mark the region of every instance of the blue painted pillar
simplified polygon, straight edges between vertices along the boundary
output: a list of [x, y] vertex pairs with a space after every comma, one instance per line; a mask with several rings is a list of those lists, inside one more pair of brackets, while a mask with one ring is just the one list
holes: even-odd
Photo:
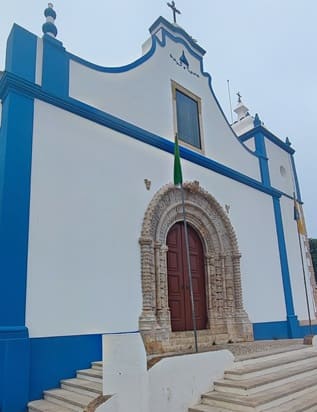
[[[29, 398], [30, 351], [28, 333], [25, 323], [27, 268], [31, 168], [33, 126], [34, 104], [33, 99], [19, 92], [18, 88], [4, 88], [6, 92], [0, 96], [2, 100], [2, 122], [0, 132], [0, 267], [1, 279], [0, 302], [0, 408], [1, 412], [25, 412], [27, 402]], [[36, 54], [36, 37], [15, 24], [9, 36], [7, 45], [6, 64], [5, 70], [19, 81], [34, 82], [35, 76]], [[6, 73], [0, 81], [4, 83], [9, 81]]]
[[290, 338], [300, 337], [298, 334], [298, 320], [295, 314], [293, 300], [292, 290], [289, 270], [287, 253], [285, 241], [283, 224], [280, 203], [280, 199], [276, 197], [273, 197], [273, 203], [276, 226], [277, 235], [282, 276], [284, 296], [286, 311], [289, 333]]
[[270, 177], [268, 163], [268, 159], [266, 149], [263, 132], [261, 132], [259, 126], [261, 126], [261, 122], [257, 114], [256, 114], [255, 118], [254, 123], [255, 128], [259, 128], [256, 132], [255, 131], [254, 137], [256, 152], [255, 152], [259, 159], [261, 178], [263, 184], [267, 187], [271, 187]]
[[42, 81], [42, 86], [43, 90], [60, 97], [67, 97], [69, 94], [69, 58], [62, 43], [58, 40], [46, 34], [43, 37], [43, 58]]

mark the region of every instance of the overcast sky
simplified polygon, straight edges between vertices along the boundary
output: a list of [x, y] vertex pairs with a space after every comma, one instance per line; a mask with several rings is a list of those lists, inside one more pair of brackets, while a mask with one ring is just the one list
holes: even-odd
[[[296, 151], [295, 158], [302, 191], [306, 220], [309, 236], [317, 238], [317, 222], [315, 208], [317, 201], [317, 146], [316, 135], [317, 53], [316, 49], [317, 33], [317, 0], [179, 0], [175, 3], [182, 13], [177, 22], [207, 51], [204, 66], [213, 78], [213, 88], [229, 120], [230, 116], [226, 79], [230, 80], [234, 104], [236, 100], [235, 92], [240, 91], [244, 102], [250, 109], [251, 114], [259, 113], [261, 119], [270, 130], [283, 140], [288, 136]], [[111, 66], [127, 64], [140, 56], [142, 43], [149, 37], [148, 27], [161, 15], [171, 21], [172, 15], [166, 4], [166, 0], [119, 0], [115, 1], [91, 0], [54, 0], [54, 6], [57, 16], [58, 37], [69, 51], [97, 64]], [[48, 3], [44, 0], [3, 0], [0, 15], [0, 68], [4, 68], [5, 42], [14, 21], [36, 34], [41, 35], [41, 26], [44, 21], [43, 12]]]

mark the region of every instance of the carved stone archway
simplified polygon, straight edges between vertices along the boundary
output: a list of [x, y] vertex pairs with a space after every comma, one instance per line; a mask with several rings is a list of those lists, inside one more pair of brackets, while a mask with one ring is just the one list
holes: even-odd
[[[186, 216], [188, 221], [200, 235], [204, 248], [207, 298], [208, 325], [204, 335], [204, 342], [211, 344], [217, 342], [253, 340], [252, 326], [243, 307], [240, 266], [240, 256], [236, 235], [227, 214], [213, 196], [199, 186], [199, 182], [188, 182], [184, 184], [186, 211]], [[142, 313], [139, 320], [140, 330], [143, 336], [148, 353], [154, 353], [172, 351], [177, 351], [179, 340], [173, 339], [177, 333], [171, 331], [170, 314], [168, 304], [167, 273], [167, 251], [166, 240], [169, 229], [177, 222], [182, 220], [182, 206], [180, 190], [169, 184], [160, 189], [155, 195], [147, 208], [144, 218], [140, 240], [141, 254], [141, 268], [143, 303]]]

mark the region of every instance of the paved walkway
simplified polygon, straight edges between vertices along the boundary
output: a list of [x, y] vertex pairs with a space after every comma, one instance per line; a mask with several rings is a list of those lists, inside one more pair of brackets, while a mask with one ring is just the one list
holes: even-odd
[[[213, 345], [207, 350], [202, 351], [200, 352], [211, 351], [216, 351], [226, 349], [232, 352], [234, 356], [236, 361], [259, 357], [271, 354], [283, 352], [287, 350], [289, 351], [293, 349], [299, 349], [308, 346], [303, 344], [303, 339], [283, 339], [279, 340], [264, 340], [258, 341], [237, 343], [227, 344], [219, 344]], [[159, 362], [162, 358], [173, 356], [178, 356], [182, 353], [164, 353], [166, 354], [148, 356], [148, 368], [151, 368], [155, 363]], [[185, 352], [182, 354], [189, 354], [194, 352]], [[199, 347], [199, 341], [198, 344]]]
[[283, 339], [279, 340], [265, 340], [249, 342], [226, 344], [215, 345], [209, 350], [218, 350], [227, 349], [232, 352], [236, 360], [261, 356], [262, 353], [267, 355], [267, 352], [275, 352], [277, 353], [285, 350], [289, 350], [307, 346], [308, 345], [303, 345], [303, 339]]

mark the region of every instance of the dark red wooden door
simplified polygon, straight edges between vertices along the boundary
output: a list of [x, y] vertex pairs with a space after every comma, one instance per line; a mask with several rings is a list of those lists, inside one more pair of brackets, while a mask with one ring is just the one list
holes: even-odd
[[[180, 222], [174, 225], [170, 230], [167, 237], [168, 254], [167, 257], [168, 281], [168, 292], [169, 306], [171, 313], [171, 322], [173, 331], [193, 330], [191, 301], [190, 294], [188, 270], [185, 242], [184, 224]], [[196, 322], [197, 329], [205, 329], [207, 320], [204, 263], [203, 247], [200, 238], [194, 229], [188, 224], [188, 230], [190, 257], [193, 285], [193, 290], [195, 306]]]

